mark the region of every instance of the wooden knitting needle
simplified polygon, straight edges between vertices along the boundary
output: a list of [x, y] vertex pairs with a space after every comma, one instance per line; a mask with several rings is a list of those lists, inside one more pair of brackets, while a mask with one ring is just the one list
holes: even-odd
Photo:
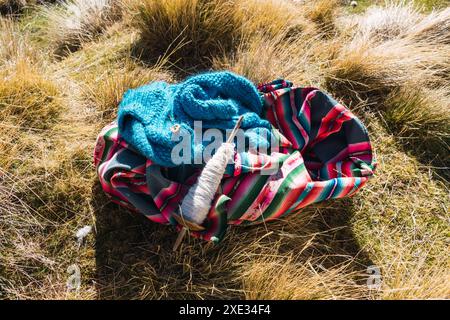
[[[196, 231], [200, 231], [205, 229], [201, 226], [190, 221], [188, 221], [182, 217], [182, 212], [180, 216], [179, 214], [173, 213], [172, 216], [176, 219], [179, 224], [183, 226], [183, 227], [180, 231], [176, 240], [173, 247], [173, 251], [177, 251], [177, 250], [185, 236], [188, 229], [191, 230]], [[243, 116], [241, 115], [235, 125], [226, 142], [227, 143], [231, 143], [236, 135], [239, 128], [240, 128], [243, 118]]]
[[185, 227], [183, 227], [180, 231], [176, 240], [174, 244], [173, 249], [174, 252], [177, 251], [177, 250], [185, 236], [188, 229]]
[[231, 143], [236, 135], [238, 130], [240, 127], [243, 120], [243, 116], [241, 115], [235, 125], [235, 126], [230, 134], [229, 138], [227, 139], [226, 143]]

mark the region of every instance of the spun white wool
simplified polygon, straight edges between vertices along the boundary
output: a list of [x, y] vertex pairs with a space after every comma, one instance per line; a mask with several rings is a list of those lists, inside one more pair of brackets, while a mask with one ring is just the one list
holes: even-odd
[[182, 201], [180, 214], [186, 219], [200, 225], [206, 218], [217, 190], [226, 168], [227, 164], [234, 154], [234, 144], [230, 143], [223, 143], [211, 159], [206, 164], [196, 183], [190, 189], [188, 193]]
[[78, 229], [75, 236], [77, 237], [77, 241], [79, 245], [81, 245], [85, 237], [91, 232], [92, 228], [91, 226], [87, 225], [82, 228]]

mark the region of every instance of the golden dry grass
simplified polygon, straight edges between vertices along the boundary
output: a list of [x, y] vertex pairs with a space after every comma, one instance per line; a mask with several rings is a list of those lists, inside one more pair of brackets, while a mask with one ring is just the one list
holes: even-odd
[[24, 63], [19, 63], [14, 69], [7, 72], [4, 71], [0, 76], [3, 80], [0, 84], [0, 118], [7, 119], [13, 122], [20, 127], [26, 127], [36, 129], [45, 129], [49, 124], [55, 120], [62, 107], [58, 98], [58, 90], [56, 86], [42, 77], [37, 71], [32, 69]]
[[[0, 297], [17, 299], [113, 299], [236, 298], [259, 299], [429, 299], [450, 297], [448, 248], [449, 222], [448, 174], [449, 122], [449, 8], [427, 13], [408, 5], [394, 5], [370, 10], [357, 17], [340, 4], [320, 0], [313, 5], [282, 1], [181, 1], [127, 1], [120, 5], [120, 13], [104, 20], [87, 17], [86, 23], [96, 30], [85, 38], [71, 38], [63, 47], [76, 43], [77, 50], [61, 57], [48, 49], [48, 44], [57, 44], [60, 38], [52, 36], [43, 40], [41, 36], [74, 31], [63, 24], [53, 28], [50, 14], [42, 19], [42, 8], [12, 19], [0, 19], [0, 231]], [[222, 244], [217, 246], [188, 238], [177, 253], [170, 251], [176, 235], [171, 227], [157, 225], [108, 201], [98, 185], [92, 162], [92, 151], [98, 131], [113, 118], [122, 94], [127, 89], [156, 79], [171, 81], [205, 68], [233, 70], [259, 83], [282, 76], [298, 84], [322, 87], [347, 104], [366, 124], [373, 141], [379, 164], [377, 175], [353, 198], [327, 202], [309, 207], [288, 219], [257, 227], [231, 228]], [[81, 271], [81, 287], [78, 292], [67, 288], [68, 266], [77, 264]], [[376, 291], [367, 287], [367, 267], [373, 264], [381, 270], [381, 286]], [[95, 228], [80, 247], [76, 241], [75, 232], [86, 224]], [[68, 15], [61, 7], [46, 5], [47, 12]]]
[[208, 62], [208, 57], [224, 50], [230, 50], [237, 39], [240, 35], [238, 26], [240, 22], [237, 14], [237, 5], [235, 1], [221, 0], [215, 1], [195, 0], [191, 1], [175, 0], [150, 1], [137, 2], [137, 12], [136, 23], [141, 32], [140, 54], [153, 61], [159, 58], [170, 54], [170, 62], [179, 67], [204, 67]]

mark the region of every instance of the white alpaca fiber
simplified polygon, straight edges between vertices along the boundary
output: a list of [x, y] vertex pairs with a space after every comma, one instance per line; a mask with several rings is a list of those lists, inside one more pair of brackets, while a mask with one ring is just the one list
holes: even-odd
[[228, 163], [234, 154], [234, 144], [230, 143], [223, 143], [211, 159], [207, 163], [195, 184], [190, 189], [188, 193], [182, 201], [180, 214], [186, 219], [199, 225], [203, 223], [207, 216], [213, 200], [222, 178]]
[[87, 225], [82, 228], [78, 229], [75, 235], [77, 237], [77, 241], [80, 246], [82, 244], [85, 237], [91, 232], [92, 228], [91, 226]]

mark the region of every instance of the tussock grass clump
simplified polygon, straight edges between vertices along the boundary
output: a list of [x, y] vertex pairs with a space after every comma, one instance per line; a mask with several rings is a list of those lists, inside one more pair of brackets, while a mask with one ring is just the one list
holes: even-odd
[[[270, 39], [273, 37], [278, 37], [281, 33], [285, 34], [286, 39], [290, 39], [298, 37], [303, 37], [307, 34], [312, 34], [315, 30], [314, 25], [308, 21], [302, 6], [297, 3], [287, 1], [265, 0], [247, 0], [238, 2], [239, 6], [237, 10], [236, 14], [241, 17], [242, 23], [241, 29], [243, 34], [246, 35], [247, 40], [256, 34], [258, 36], [263, 35]], [[274, 18], [275, 17], [283, 17], [282, 19]]]
[[448, 7], [439, 11], [435, 11], [426, 16], [416, 25], [407, 33], [409, 35], [415, 39], [422, 42], [432, 44], [443, 44], [450, 45], [450, 8]]
[[434, 46], [420, 45], [408, 39], [399, 39], [391, 40], [377, 44], [372, 42], [361, 41], [357, 39], [346, 46], [329, 62], [330, 66], [325, 72], [325, 85], [334, 93], [341, 97], [351, 97], [356, 100], [370, 98], [374, 101], [382, 101], [391, 92], [405, 85], [412, 83], [425, 86], [432, 86], [443, 81], [441, 77], [445, 77], [450, 66], [448, 62], [448, 53], [444, 48], [440, 49]]
[[336, 12], [339, 8], [340, 0], [319, 0], [312, 3], [307, 3], [303, 4], [303, 9], [306, 10], [305, 16], [311, 21], [316, 24], [323, 34], [327, 35], [332, 32], [335, 28], [335, 20], [337, 16], [337, 12]]
[[42, 129], [48, 128], [49, 124], [54, 123], [57, 115], [62, 110], [60, 99], [60, 92], [53, 82], [42, 77], [36, 70], [24, 63], [18, 64], [12, 74], [0, 74], [0, 117], [4, 119], [8, 119], [16, 125], [25, 128], [29, 127], [33, 128]]
[[367, 298], [367, 291], [362, 284], [358, 284], [357, 280], [359, 275], [355, 272], [349, 271], [346, 264], [340, 265], [327, 269], [316, 264], [312, 261], [306, 261], [297, 265], [289, 255], [284, 255], [279, 257], [263, 257], [250, 261], [241, 277], [245, 294], [245, 298], [250, 300], [269, 299], [285, 300], [290, 299], [295, 300], [318, 299], [350, 299]]
[[[88, 81], [88, 83], [85, 94], [92, 99], [96, 109], [100, 114], [103, 120], [102, 123], [113, 120], [116, 116], [117, 109], [123, 95], [127, 90], [135, 88], [145, 84], [151, 81], [158, 80], [170, 81], [171, 79], [169, 74], [159, 70], [157, 68], [151, 69], [147, 69], [136, 67], [127, 66], [127, 67], [114, 70], [101, 78]], [[92, 86], [92, 82], [96, 82], [97, 84], [93, 90]]]
[[450, 111], [449, 113], [450, 101], [448, 95], [449, 90], [445, 88], [437, 89], [431, 91], [409, 90], [404, 89], [388, 98], [386, 105], [387, 108], [385, 118], [389, 123], [391, 129], [396, 129], [400, 135], [406, 134], [417, 131], [418, 134], [422, 134], [426, 137], [448, 137], [450, 133], [449, 131], [450, 121]]
[[369, 40], [385, 41], [397, 37], [410, 31], [423, 17], [419, 10], [415, 7], [413, 2], [406, 3], [396, 3], [392, 2], [387, 5], [382, 7], [379, 6], [369, 7], [365, 13], [360, 16], [357, 16], [355, 23], [357, 36]]
[[449, 90], [445, 88], [430, 90], [404, 88], [401, 92], [397, 92], [388, 97], [386, 103], [386, 110], [384, 114], [384, 118], [388, 125], [389, 129], [397, 135], [408, 149], [413, 149], [420, 158], [431, 161], [437, 165], [445, 167], [450, 165], [449, 153], [450, 149], [450, 103]]
[[210, 57], [233, 48], [241, 34], [240, 30], [242, 16], [237, 16], [237, 5], [235, 1], [223, 0], [208, 1], [204, 0], [194, 0], [190, 1], [178, 0], [164, 0], [158, 1], [146, 0], [139, 3], [137, 8], [138, 12], [136, 19], [136, 24], [140, 31], [141, 37], [139, 53], [143, 57], [154, 61], [163, 56], [168, 56], [171, 63], [180, 67], [203, 67], [209, 64]]
[[83, 82], [87, 79], [95, 79], [104, 75], [106, 70], [122, 68], [127, 64], [134, 64], [135, 59], [131, 57], [133, 45], [137, 38], [137, 31], [130, 29], [123, 29], [115, 30], [113, 29], [110, 35], [108, 31], [97, 40], [83, 45], [83, 49], [73, 53], [52, 66], [51, 70], [60, 77], [65, 78], [67, 77], [78, 82]]
[[[359, 20], [356, 26], [349, 26], [356, 31], [350, 42], [349, 48], [346, 52], [362, 48], [361, 54], [370, 58], [373, 55], [381, 61], [396, 61], [396, 65], [386, 65], [390, 72], [400, 74], [408, 73], [411, 80], [431, 88], [448, 84], [448, 74], [450, 70], [450, 35], [450, 7], [427, 15], [422, 14], [410, 4], [391, 5], [385, 8], [375, 7]], [[369, 52], [369, 48], [374, 50]]]
[[48, 23], [46, 35], [55, 46], [57, 54], [62, 54], [76, 50], [84, 43], [92, 40], [102, 33], [109, 26], [120, 19], [122, 15], [120, 1], [102, 0], [68, 0], [59, 2], [58, 6], [48, 6], [43, 9], [43, 15]]
[[[450, 11], [446, 9], [425, 15], [416, 10], [412, 5], [399, 4], [391, 5], [384, 8], [373, 7], [351, 27], [355, 30], [350, 36], [344, 34], [343, 38], [347, 43], [337, 50], [323, 70], [325, 77], [324, 85], [334, 94], [348, 103], [368, 102], [368, 106], [378, 112], [405, 147], [427, 163], [431, 161], [436, 167], [448, 166], [448, 157], [444, 155], [448, 150], [449, 129], [448, 124], [448, 95], [446, 91], [449, 85], [450, 57], [450, 47], [448, 43], [448, 32], [450, 24]], [[430, 157], [423, 157], [424, 154], [435, 155]]]
[[23, 38], [19, 33], [18, 29], [15, 24], [13, 20], [6, 18], [0, 18], [0, 63], [3, 65], [8, 64], [12, 61], [14, 61], [19, 57], [25, 57], [29, 56], [28, 48]]
[[382, 7], [377, 6], [371, 7], [362, 15], [348, 20], [348, 28], [353, 29], [355, 38], [362, 40], [380, 42], [397, 38], [412, 38], [416, 41], [421, 42], [427, 45], [437, 45], [450, 44], [450, 38], [449, 34], [450, 26], [450, 8], [445, 8], [425, 15], [413, 2], [407, 3], [392, 3]]
[[[264, 36], [269, 41], [273, 38], [280, 38], [281, 34], [286, 42], [313, 35], [316, 31], [316, 25], [323, 34], [334, 22], [333, 13], [337, 3], [324, 1], [315, 5], [311, 12], [306, 10], [307, 6], [287, 1], [277, 1], [269, 0], [257, 1], [253, 0], [239, 1], [222, 0], [208, 1], [203, 0], [187, 1], [182, 0], [168, 1], [152, 1], [148, 0], [136, 5], [137, 12], [135, 25], [140, 30], [141, 40], [137, 45], [138, 55], [153, 62], [162, 57], [166, 57], [169, 62], [179, 69], [190, 71], [196, 69], [203, 69], [211, 66], [211, 60], [220, 56], [234, 54], [236, 49], [253, 38]], [[314, 18], [316, 23], [312, 22]]]
[[0, 17], [0, 66], [7, 67], [15, 65], [20, 61], [25, 61], [31, 64], [42, 60], [39, 51], [31, 44], [28, 33], [21, 32], [15, 21], [9, 18]]
[[447, 299], [450, 295], [450, 277], [448, 270], [450, 266], [448, 261], [439, 257], [430, 266], [425, 263], [426, 259], [426, 253], [418, 256], [416, 261], [412, 263], [403, 261], [400, 259], [396, 259], [388, 264], [383, 272], [386, 274], [386, 283], [382, 290], [382, 299], [406, 300], [416, 299]]
[[[299, 81], [302, 77], [304, 69], [308, 67], [308, 54], [304, 51], [305, 39], [302, 38], [294, 40], [288, 43], [284, 43], [285, 34], [278, 30], [279, 34], [275, 37], [271, 38], [265, 35], [254, 36], [251, 40], [242, 40], [235, 52], [230, 54], [213, 58], [213, 68], [219, 70], [230, 70], [247, 77], [255, 83], [261, 83], [270, 81], [280, 77], [285, 77], [291, 80]], [[311, 39], [306, 41], [312, 41]]]

